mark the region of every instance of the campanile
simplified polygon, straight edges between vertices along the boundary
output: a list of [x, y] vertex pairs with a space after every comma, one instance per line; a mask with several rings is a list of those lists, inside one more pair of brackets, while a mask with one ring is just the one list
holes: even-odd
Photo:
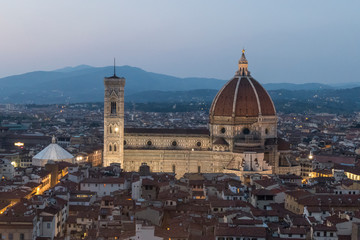
[[104, 78], [105, 93], [104, 96], [104, 141], [103, 162], [103, 166], [108, 166], [112, 163], [120, 163], [122, 169], [124, 165], [124, 100], [124, 96], [125, 78], [116, 76], [114, 67], [114, 76]]

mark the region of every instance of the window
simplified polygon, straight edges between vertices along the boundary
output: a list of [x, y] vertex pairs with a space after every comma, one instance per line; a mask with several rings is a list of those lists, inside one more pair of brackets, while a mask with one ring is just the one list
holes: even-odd
[[116, 114], [116, 102], [111, 102], [111, 114]]
[[148, 146], [151, 146], [152, 144], [153, 143], [149, 140], [147, 143]]
[[22, 233], [20, 233], [20, 240], [24, 240], [25, 238], [24, 234]]
[[47, 228], [50, 229], [51, 225], [50, 223], [47, 223]]
[[109, 127], [109, 132], [112, 133], [112, 126]]
[[248, 128], [244, 128], [243, 131], [242, 131], [244, 135], [246, 135], [250, 134], [250, 130]]
[[113, 146], [109, 145], [109, 151], [112, 151], [112, 147]]
[[114, 151], [117, 151], [117, 147], [118, 146], [114, 145]]
[[198, 173], [201, 173], [201, 166], [198, 166]]
[[221, 134], [222, 132], [223, 134], [227, 131], [226, 130], [225, 128], [221, 128], [220, 132], [221, 130]]
[[172, 171], [174, 174], [176, 170], [176, 166], [174, 165], [172, 165]]
[[199, 147], [201, 147], [201, 142], [199, 140], [196, 145]]
[[127, 143], [125, 139], [124, 141], [124, 145], [128, 144]]
[[8, 239], [11, 240], [13, 240], [13, 233], [9, 233], [8, 235]]
[[175, 146], [173, 147], [177, 146], [177, 142], [175, 141], [173, 141], [172, 144], [172, 146]]

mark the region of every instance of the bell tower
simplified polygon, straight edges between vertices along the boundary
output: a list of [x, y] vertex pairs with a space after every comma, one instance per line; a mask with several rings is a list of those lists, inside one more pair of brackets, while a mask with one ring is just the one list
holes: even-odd
[[121, 168], [125, 167], [124, 166], [124, 100], [124, 96], [125, 78], [116, 76], [115, 67], [115, 59], [114, 62], [114, 75], [110, 77], [105, 77], [104, 80], [105, 91], [104, 102], [104, 140], [103, 163], [104, 167], [108, 166], [112, 163], [120, 163]]

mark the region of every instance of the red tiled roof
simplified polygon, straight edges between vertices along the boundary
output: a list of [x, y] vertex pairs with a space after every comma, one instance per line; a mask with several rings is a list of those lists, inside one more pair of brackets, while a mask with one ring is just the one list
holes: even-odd
[[250, 237], [261, 238], [265, 238], [267, 234], [266, 233], [266, 229], [261, 227], [217, 227], [215, 231], [215, 236], [226, 236], [245, 237]]
[[283, 151], [290, 150], [290, 143], [281, 138], [276, 139], [279, 141], [277, 141], [278, 143], [278, 150]]
[[334, 226], [330, 226], [319, 224], [314, 226], [313, 227], [314, 231], [332, 231], [336, 232], [337, 230], [338, 229]]
[[123, 184], [125, 182], [125, 178], [113, 177], [110, 177], [106, 178], [89, 178], [85, 179], [80, 183], [90, 183], [107, 184]]
[[232, 117], [230, 116], [241, 117], [258, 117], [260, 113], [264, 116], [272, 116], [276, 115], [274, 106], [272, 101], [269, 95], [266, 91], [256, 80], [251, 77], [235, 77], [227, 82], [224, 87], [220, 90], [214, 99], [211, 107], [210, 116], [225, 116]]
[[325, 155], [316, 155], [315, 158], [316, 161], [322, 163], [327, 163], [329, 162], [339, 164], [355, 164], [356, 157], [341, 156]]
[[287, 191], [286, 194], [290, 196], [295, 198], [296, 199], [301, 198], [312, 195], [313, 194], [305, 190], [295, 190], [293, 191]]
[[280, 234], [301, 234], [306, 235], [307, 231], [305, 228], [289, 227], [291, 228], [280, 228]]
[[229, 146], [229, 143], [223, 138], [217, 138], [213, 143], [213, 144], [220, 145], [224, 145]]
[[276, 195], [270, 190], [264, 189], [256, 189], [252, 191], [251, 194], [254, 195], [258, 196], [261, 195], [265, 195], [272, 196]]

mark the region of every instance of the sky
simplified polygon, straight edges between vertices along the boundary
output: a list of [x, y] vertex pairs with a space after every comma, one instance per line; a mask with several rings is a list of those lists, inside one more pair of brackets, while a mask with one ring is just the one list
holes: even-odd
[[228, 0], [224, 1], [204, 0], [130, 0], [126, 1], [116, 0], [63, 0], [59, 1], [39, 0], [12, 0], [0, 2], [0, 77], [40, 70], [51, 70], [84, 64], [100, 67], [111, 65], [115, 56], [117, 65], [128, 65], [141, 68], [147, 71], [182, 77], [206, 77], [224, 79], [230, 79], [237, 69], [237, 62], [241, 55], [241, 49], [245, 48], [250, 70], [253, 76], [262, 83], [288, 82], [293, 83], [315, 82], [326, 83], [360, 82], [360, 0], [315, 0], [290, 1], [286, 0], [260, 0], [254, 1]]

